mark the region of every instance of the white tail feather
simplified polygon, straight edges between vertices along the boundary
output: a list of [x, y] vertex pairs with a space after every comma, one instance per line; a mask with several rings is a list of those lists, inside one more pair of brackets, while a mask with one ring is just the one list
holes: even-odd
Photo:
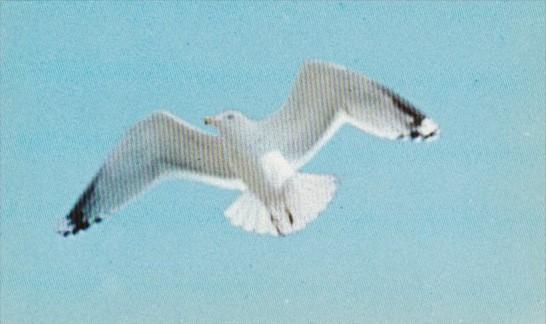
[[[247, 231], [261, 234], [286, 235], [303, 229], [306, 225], [314, 220], [327, 206], [334, 196], [336, 189], [336, 177], [325, 175], [297, 174], [286, 182], [283, 188], [283, 199], [271, 206], [266, 206], [252, 193], [246, 192], [225, 211], [225, 215], [233, 225], [240, 227]], [[271, 220], [275, 219], [275, 225]]]
[[321, 212], [325, 209], [334, 196], [336, 191], [336, 178], [333, 176], [325, 175], [303, 174], [299, 173], [287, 182], [285, 190], [285, 206], [286, 212], [291, 212], [293, 223], [285, 224], [283, 233], [286, 234], [301, 230], [309, 223], [316, 219]]
[[225, 215], [234, 226], [240, 227], [249, 232], [255, 232], [259, 234], [265, 234], [278, 235], [276, 230], [271, 221], [270, 214], [264, 204], [251, 192], [244, 192], [239, 199], [238, 199], [225, 211]]

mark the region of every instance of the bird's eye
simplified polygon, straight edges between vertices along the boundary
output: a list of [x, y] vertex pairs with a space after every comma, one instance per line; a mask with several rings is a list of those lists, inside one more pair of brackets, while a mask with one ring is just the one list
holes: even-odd
[[233, 120], [234, 116], [233, 114], [228, 114], [227, 117], [228, 120]]

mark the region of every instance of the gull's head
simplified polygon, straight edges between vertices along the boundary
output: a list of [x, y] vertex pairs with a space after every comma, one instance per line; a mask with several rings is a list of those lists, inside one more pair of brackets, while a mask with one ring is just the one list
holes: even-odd
[[240, 112], [236, 111], [228, 110], [230, 111], [225, 111], [217, 115], [209, 117], [204, 118], [205, 125], [211, 125], [219, 129], [222, 133], [231, 132], [232, 130], [236, 130], [245, 129], [247, 125], [249, 125], [250, 120]]

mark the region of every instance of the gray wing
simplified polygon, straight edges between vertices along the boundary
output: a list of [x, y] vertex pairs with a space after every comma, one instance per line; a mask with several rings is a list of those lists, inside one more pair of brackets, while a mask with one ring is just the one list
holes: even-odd
[[364, 76], [337, 65], [316, 61], [303, 64], [289, 98], [280, 111], [262, 122], [262, 127], [271, 137], [274, 144], [293, 165], [298, 168], [302, 166], [319, 150], [345, 121], [370, 134], [387, 139], [432, 139], [439, 134], [439, 127], [407, 101], [391, 90]]
[[244, 185], [230, 169], [224, 158], [223, 146], [219, 137], [209, 135], [194, 128], [166, 112], [159, 112], [136, 124], [113, 151], [68, 215], [63, 220], [58, 232], [66, 236], [87, 228], [92, 224], [100, 222], [103, 216], [117, 210], [130, 200], [142, 192], [152, 184], [157, 182], [167, 176], [179, 174], [197, 180], [232, 189], [241, 189]]

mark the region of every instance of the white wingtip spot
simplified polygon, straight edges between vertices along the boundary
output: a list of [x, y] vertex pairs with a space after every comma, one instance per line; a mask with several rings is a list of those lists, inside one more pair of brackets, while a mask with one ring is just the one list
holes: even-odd
[[73, 227], [66, 217], [62, 217], [58, 222], [57, 227], [57, 233], [62, 235], [65, 236], [69, 235], [72, 232], [73, 228]]
[[425, 118], [421, 123], [419, 130], [424, 134], [428, 134], [438, 130], [438, 126], [435, 122], [428, 118]]
[[439, 127], [435, 122], [428, 118], [425, 118], [421, 123], [417, 129], [419, 133], [425, 141], [430, 141], [434, 140], [438, 138], [440, 134], [440, 130]]

